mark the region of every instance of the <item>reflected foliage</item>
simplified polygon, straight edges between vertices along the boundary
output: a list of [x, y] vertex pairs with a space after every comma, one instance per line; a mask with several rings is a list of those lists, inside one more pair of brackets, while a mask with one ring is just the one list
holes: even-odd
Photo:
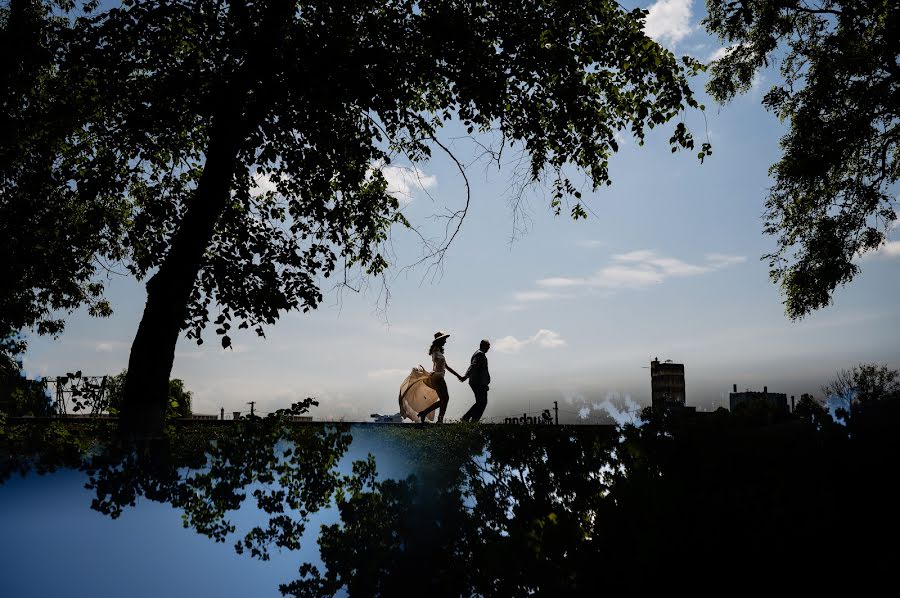
[[[219, 542], [238, 536], [237, 550], [265, 560], [273, 549], [297, 549], [311, 513], [330, 504], [337, 506], [337, 520], [322, 526], [317, 537], [322, 564], [301, 563], [298, 579], [279, 588], [289, 596], [398, 596], [414, 592], [438, 596], [554, 596], [661, 587], [698, 588], [722, 579], [741, 579], [761, 568], [776, 568], [780, 577], [815, 586], [825, 558], [840, 549], [842, 567], [864, 568], [869, 579], [887, 579], [898, 555], [895, 542], [900, 526], [892, 501], [890, 475], [900, 462], [897, 439], [887, 428], [823, 425], [819, 403], [804, 395], [798, 405], [802, 417], [770, 424], [719, 413], [703, 417], [661, 417], [637, 427], [447, 425], [442, 427], [388, 426], [370, 428], [382, 449], [416, 465], [414, 477], [390, 480], [380, 475], [373, 455], [339, 472], [338, 463], [351, 441], [349, 429], [325, 426], [291, 426], [276, 417], [225, 426], [182, 426], [158, 446], [142, 451], [97, 451], [82, 454], [79, 466], [89, 474], [89, 486], [97, 493], [92, 507], [115, 518], [142, 497], [171, 504], [184, 512], [184, 524]], [[265, 521], [244, 535], [229, 522], [229, 514], [250, 499], [265, 515]], [[64, 449], [41, 458], [66, 460]]]
[[[841, 427], [822, 431], [802, 421], [762, 426], [751, 420], [724, 416], [703, 421], [652, 421], [639, 429], [486, 427], [469, 431], [473, 453], [431, 452], [431, 479], [377, 482], [372, 461], [356, 468], [351, 491], [340, 497], [341, 523], [323, 527], [319, 542], [326, 571], [304, 565], [301, 579], [281, 589], [294, 596], [332, 595], [343, 587], [351, 595], [396, 595], [412, 584], [424, 593], [459, 596], [569, 595], [667, 585], [674, 588], [701, 587], [713, 580], [746, 576], [748, 569], [784, 562], [779, 574], [814, 585], [807, 572], [818, 569], [827, 551], [867, 543], [873, 551], [843, 557], [847, 566], [866, 564], [868, 574], [886, 577], [897, 549], [881, 547], [868, 532], [875, 525], [890, 538], [900, 529], [888, 496], [885, 464], [897, 465], [897, 442], [853, 442]], [[864, 504], [868, 508], [846, 511], [847, 505]], [[447, 431], [456, 443], [459, 431]], [[840, 523], [839, 512], [853, 524]], [[439, 437], [445, 429], [428, 430]]]
[[838, 425], [830, 415], [824, 405], [810, 394], [804, 392], [801, 396], [794, 410], [794, 415], [807, 424], [812, 426], [817, 430], [823, 430]]
[[838, 397], [847, 401], [848, 406], [900, 399], [900, 370], [894, 370], [883, 364], [871, 363], [862, 363], [849, 369], [843, 369], [836, 372], [832, 380], [821, 389], [825, 395]]
[[114, 518], [141, 497], [167, 503], [183, 511], [183, 524], [220, 543], [237, 530], [227, 516], [251, 498], [259, 509], [271, 516], [267, 525], [254, 527], [236, 542], [235, 549], [267, 561], [270, 547], [297, 549], [308, 515], [326, 506], [341, 479], [333, 468], [351, 441], [345, 429], [328, 429], [286, 426], [276, 418], [242, 422], [236, 429], [210, 437], [209, 431], [189, 428], [173, 435], [178, 441], [158, 447], [148, 455], [130, 451], [123, 454], [108, 453], [92, 460], [86, 469], [91, 477], [88, 486], [98, 494], [91, 507]]
[[[426, 593], [460, 596], [572, 595], [619, 589], [631, 591], [643, 587], [702, 587], [713, 579], [743, 576], [754, 563], [793, 563], [789, 577], [800, 579], [820, 565], [824, 550], [870, 541], [867, 525], [879, 524], [890, 535], [899, 530], [886, 490], [883, 463], [897, 463], [896, 443], [873, 447], [850, 443], [846, 435], [823, 434], [798, 421], [786, 427], [758, 426], [736, 419], [714, 424], [662, 422], [616, 432], [594, 428], [494, 429], [479, 431], [483, 452], [446, 471], [440, 483], [409, 486], [409, 482], [377, 481], [368, 469], [359, 470], [367, 485], [348, 498], [341, 511], [342, 523], [323, 528], [320, 544], [327, 571], [323, 576], [309, 567], [301, 571], [306, 577], [281, 589], [295, 596], [330, 595], [343, 586], [352, 595], [393, 595], [412, 581]], [[869, 573], [887, 576], [893, 548], [871, 555], [847, 558], [848, 567], [866, 561]], [[853, 526], [834, 523], [838, 510], [862, 500], [873, 509], [852, 512]], [[363, 585], [354, 585], [361, 570], [370, 572]], [[410, 516], [416, 522], [411, 530], [403, 522]]]
[[44, 473], [63, 467], [83, 470], [88, 476], [87, 487], [97, 494], [90, 507], [115, 519], [142, 498], [170, 504], [183, 512], [184, 525], [219, 542], [237, 530], [227, 517], [251, 498], [258, 508], [272, 517], [267, 526], [254, 527], [235, 545], [236, 550], [267, 560], [269, 547], [297, 549], [307, 515], [327, 505], [341, 480], [335, 467], [352, 439], [346, 426], [298, 426], [289, 424], [289, 418], [306, 412], [315, 401], [307, 400], [263, 418], [253, 417], [225, 426], [212, 422], [205, 425], [171, 424], [164, 435], [140, 447], [121, 443], [116, 425], [108, 420], [4, 425], [0, 430], [0, 481], [13, 474]]
[[22, 369], [22, 363], [18, 354], [13, 347], [15, 343], [12, 338], [5, 341], [0, 340], [0, 412], [12, 416], [45, 416], [52, 413], [52, 403], [42, 382], [27, 379]]
[[829, 383], [822, 387], [822, 391], [835, 410], [836, 417], [844, 421], [858, 420], [861, 427], [882, 427], [897, 419], [900, 409], [900, 371], [889, 368], [886, 364], [870, 363], [861, 363], [851, 368], [837, 371]]

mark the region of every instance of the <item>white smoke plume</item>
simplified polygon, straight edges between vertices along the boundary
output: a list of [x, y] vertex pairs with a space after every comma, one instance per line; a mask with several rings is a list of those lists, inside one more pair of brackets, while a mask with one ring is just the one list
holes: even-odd
[[618, 426], [623, 426], [629, 424], [637, 426], [642, 425], [641, 415], [642, 405], [636, 401], [628, 394], [623, 394], [616, 391], [608, 391], [602, 400], [590, 401], [586, 400], [584, 396], [578, 393], [568, 392], [563, 392], [563, 402], [574, 409], [566, 409], [567, 413], [576, 415], [581, 423], [614, 424]]

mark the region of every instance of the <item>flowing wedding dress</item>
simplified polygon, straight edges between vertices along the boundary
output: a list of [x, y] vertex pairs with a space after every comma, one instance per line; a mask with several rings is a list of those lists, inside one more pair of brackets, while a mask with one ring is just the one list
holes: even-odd
[[[398, 399], [400, 411], [403, 417], [419, 423], [418, 413], [424, 410], [434, 403], [439, 400], [438, 392], [430, 385], [431, 374], [421, 366], [416, 366], [410, 373], [401, 385]], [[425, 416], [430, 421], [434, 421], [435, 410]]]

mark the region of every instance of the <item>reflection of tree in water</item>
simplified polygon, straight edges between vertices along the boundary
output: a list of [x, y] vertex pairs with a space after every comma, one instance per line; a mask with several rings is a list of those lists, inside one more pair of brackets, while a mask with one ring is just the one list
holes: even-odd
[[[269, 518], [242, 538], [237, 547], [265, 560], [271, 547], [296, 549], [310, 514], [334, 501], [340, 520], [321, 528], [318, 542], [323, 566], [302, 564], [299, 579], [280, 588], [285, 595], [330, 596], [342, 590], [353, 596], [424, 594], [462, 596], [572, 595], [624, 587], [632, 590], [665, 583], [673, 587], [707, 583], [718, 576], [745, 576], [750, 571], [774, 570], [806, 581], [838, 549], [842, 567], [864, 566], [868, 576], [886, 576], [897, 556], [897, 547], [883, 546], [876, 538], [895, 538], [900, 527], [888, 488], [898, 461], [897, 442], [888, 428], [848, 431], [839, 426], [823, 428], [801, 420], [761, 426], [725, 416], [705, 423], [652, 422], [640, 428], [465, 426], [376, 428], [381, 450], [401, 452], [418, 465], [416, 476], [401, 480], [378, 478], [375, 457], [355, 463], [350, 474], [341, 475], [336, 466], [351, 442], [348, 428], [286, 425], [276, 418], [252, 421], [233, 427], [183, 427], [151, 450], [82, 452], [80, 464], [97, 494], [93, 507], [114, 517], [141, 496], [184, 509], [186, 525], [220, 542], [235, 531], [227, 515], [250, 497]], [[68, 441], [68, 449], [47, 452], [41, 456], [72, 467], [72, 455], [84, 447]]]
[[91, 507], [115, 518], [140, 496], [184, 510], [184, 525], [217, 541], [224, 541], [235, 529], [227, 514], [240, 508], [250, 495], [260, 510], [271, 516], [267, 525], [254, 527], [235, 546], [238, 552], [248, 551], [254, 556], [267, 560], [269, 546], [297, 550], [309, 514], [327, 506], [342, 480], [335, 467], [352, 440], [346, 426], [323, 428], [286, 425], [276, 418], [245, 422], [233, 428], [211, 435], [203, 428], [176, 433], [172, 442], [143, 455], [130, 451], [123, 454], [107, 453], [92, 460], [86, 468], [90, 476], [89, 488], [96, 490], [97, 496]]
[[[887, 579], [899, 551], [879, 538], [896, 538], [900, 523], [892, 503], [890, 473], [898, 464], [898, 443], [882, 430], [858, 430], [855, 440], [836, 427], [823, 431], [801, 421], [762, 427], [723, 417], [705, 424], [678, 425], [653, 423], [615, 433], [595, 428], [485, 428], [470, 432], [469, 453], [429, 451], [425, 458], [433, 465], [419, 482], [376, 481], [373, 462], [357, 469], [351, 488], [339, 500], [341, 522], [324, 527], [319, 540], [325, 571], [305, 566], [302, 579], [281, 589], [296, 596], [330, 595], [344, 587], [352, 595], [402, 595], [412, 587], [424, 594], [464, 596], [574, 595], [621, 588], [630, 591], [650, 587], [701, 587], [719, 579], [768, 584], [777, 578], [803, 582], [807, 588], [825, 582], [823, 566], [833, 554], [840, 554], [841, 568], [862, 567], [868, 580]], [[428, 430], [431, 437], [446, 433], [459, 446], [459, 431]]]
[[236, 530], [227, 517], [251, 496], [260, 510], [271, 516], [267, 525], [254, 527], [235, 545], [238, 552], [248, 551], [254, 556], [267, 559], [270, 546], [297, 549], [308, 515], [328, 505], [336, 489], [343, 481], [335, 467], [352, 440], [346, 425], [319, 427], [291, 425], [286, 417], [304, 412], [311, 402], [306, 402], [264, 418], [251, 418], [229, 426], [205, 425], [172, 426], [162, 435], [138, 448], [121, 442], [114, 424], [100, 420], [63, 424], [59, 422], [0, 427], [0, 445], [4, 445], [0, 482], [14, 473], [24, 474], [31, 469], [43, 474], [61, 467], [80, 469], [88, 474], [87, 487], [97, 493], [90, 507], [114, 518], [142, 497], [182, 509], [185, 526], [220, 542]]

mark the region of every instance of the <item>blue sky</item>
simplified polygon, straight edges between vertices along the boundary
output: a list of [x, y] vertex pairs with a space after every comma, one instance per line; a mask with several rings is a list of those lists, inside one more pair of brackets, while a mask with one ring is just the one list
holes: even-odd
[[[557, 400], [565, 410], [591, 409], [611, 396], [628, 396], [638, 403], [649, 403], [649, 362], [654, 356], [685, 363], [688, 403], [709, 409], [725, 404], [732, 384], [795, 394], [817, 392], [834, 371], [865, 360], [900, 366], [900, 309], [897, 305], [900, 230], [885, 249], [861, 259], [862, 275], [834, 295], [834, 305], [795, 323], [785, 318], [778, 288], [768, 280], [768, 266], [760, 257], [774, 249], [774, 239], [761, 234], [768, 167], [778, 159], [783, 125], [759, 105], [763, 93], [779, 77], [776, 70], [764, 72], [749, 93], [722, 107], [703, 94], [704, 76], [692, 82], [707, 110], [684, 117], [699, 142], [708, 136], [714, 151], [702, 166], [691, 152], [669, 153], [669, 128], [654, 132], [643, 148], [625, 137], [610, 167], [613, 186], [594, 192], [582, 185], [591, 218], [578, 222], [549, 213], [549, 198], [539, 186], [529, 189], [516, 219], [511, 203], [518, 182], [517, 153], [508, 151], [500, 167], [476, 160], [480, 149], [452, 124], [443, 137], [467, 168], [473, 203], [438, 273], [422, 265], [406, 269], [423, 255], [419, 240], [408, 231], [394, 231], [386, 307], [380, 281], [372, 281], [359, 293], [330, 291], [316, 314], [288, 313], [259, 340], [253, 333], [233, 336], [235, 350], [221, 351], [212, 338], [200, 348], [184, 338], [178, 344], [173, 377], [182, 378], [194, 393], [194, 410], [204, 414], [249, 409], [245, 402], [255, 400], [259, 411], [273, 410], [310, 395], [321, 401], [316, 417], [366, 419], [371, 412], [395, 413], [398, 386], [413, 365], [431, 366], [425, 352], [436, 329], [451, 333], [446, 352], [450, 366], [463, 370], [481, 338], [491, 339], [490, 365], [493, 380], [486, 417], [544, 409]], [[61, 339], [32, 338], [24, 364], [29, 375], [55, 375], [79, 369], [88, 374], [116, 373], [123, 370], [146, 296], [141, 283], [118, 276], [108, 284], [116, 315], [104, 321], [76, 312]], [[432, 216], [465, 203], [464, 183], [453, 162], [436, 151], [434, 159], [412, 171], [399, 160], [386, 173], [408, 216], [427, 237], [441, 236], [442, 221]], [[646, 31], [675, 52], [709, 60], [721, 55], [722, 45], [699, 27], [705, 8], [692, 0], [662, 0], [652, 5]], [[469, 387], [450, 380], [449, 418], [458, 418], [474, 401]]]

